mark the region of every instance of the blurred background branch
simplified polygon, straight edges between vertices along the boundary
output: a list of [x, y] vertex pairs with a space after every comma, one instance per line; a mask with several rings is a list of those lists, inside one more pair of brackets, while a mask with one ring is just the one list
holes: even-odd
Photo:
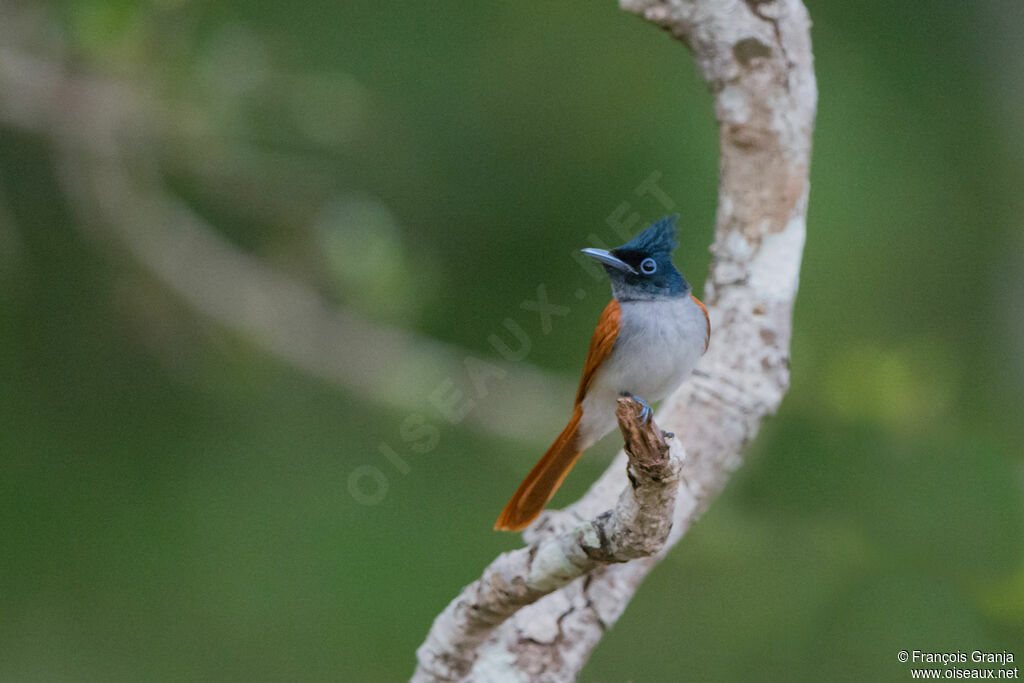
[[[231, 200], [279, 221], [301, 201], [330, 202], [322, 172], [287, 154], [267, 157], [241, 139], [217, 134], [216, 104], [167, 100], [142, 72], [131, 79], [114, 80], [73, 72], [62, 64], [60, 44], [50, 44], [40, 56], [18, 42], [38, 32], [29, 9], [7, 21], [0, 53], [0, 87], [5, 93], [0, 113], [6, 123], [44, 135], [53, 145], [64, 189], [83, 222], [114, 248], [122, 249], [199, 313], [234, 331], [300, 370], [402, 411], [422, 410], [443, 381], [465, 384], [467, 350], [392, 326], [373, 322], [327, 299], [299, 277], [283, 272], [225, 239], [168, 187], [157, 151], [171, 141], [199, 153], [184, 155], [179, 163], [197, 162], [195, 168], [182, 169], [198, 176], [205, 187], [223, 192], [226, 178], [241, 174], [241, 196]], [[467, 413], [467, 423], [497, 435], [530, 441], [551, 424], [549, 416], [569, 392], [570, 382], [520, 361], [512, 363], [495, 359], [489, 372], [502, 379], [501, 393]], [[281, 189], [277, 184], [304, 189], [300, 199]], [[355, 208], [346, 220], [374, 219]], [[342, 241], [335, 249], [358, 250], [360, 245]], [[348, 258], [366, 258], [359, 251]]]

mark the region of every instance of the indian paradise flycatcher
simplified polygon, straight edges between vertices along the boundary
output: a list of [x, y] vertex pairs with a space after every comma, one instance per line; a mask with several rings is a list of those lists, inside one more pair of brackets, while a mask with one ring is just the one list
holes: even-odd
[[611, 250], [588, 248], [581, 251], [602, 264], [610, 279], [613, 298], [603, 310], [591, 340], [571, 418], [567, 425], [526, 477], [498, 517], [494, 529], [518, 532], [536, 519], [584, 450], [610, 432], [616, 425], [615, 410], [619, 396], [633, 396], [643, 404], [643, 419], [649, 420], [652, 412], [646, 400], [657, 401], [674, 391], [689, 374], [709, 345], [710, 323], [705, 306], [692, 294], [692, 289], [670, 259], [676, 245], [675, 215], [656, 221], [624, 245]]

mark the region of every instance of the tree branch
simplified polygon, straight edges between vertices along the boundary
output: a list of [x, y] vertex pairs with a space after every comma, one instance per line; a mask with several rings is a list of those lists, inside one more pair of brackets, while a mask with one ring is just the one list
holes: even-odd
[[626, 470], [630, 485], [623, 489], [614, 508], [605, 511], [567, 531], [545, 537], [523, 548], [502, 554], [486, 569], [480, 579], [466, 587], [435, 621], [426, 641], [418, 650], [419, 666], [412, 681], [456, 680], [466, 675], [475, 661], [477, 649], [496, 627], [521, 608], [562, 587], [598, 567], [652, 555], [661, 549], [669, 535], [678, 487], [682, 457], [678, 448], [671, 448], [672, 436], [662, 433], [652, 420], [645, 423], [638, 418], [642, 405], [633, 398], [619, 398], [616, 414], [624, 440], [628, 462]]
[[[817, 97], [807, 11], [800, 0], [620, 0], [623, 7], [670, 31], [693, 52], [702, 76], [713, 92], [720, 136], [720, 185], [712, 268], [704, 290], [713, 328], [711, 346], [694, 375], [660, 408], [659, 421], [675, 431], [687, 448], [668, 539], [657, 552], [620, 564], [598, 564], [583, 576], [525, 605], [493, 604], [485, 642], [480, 643], [481, 631], [465, 642], [459, 630], [434, 630], [418, 654], [420, 665], [414, 680], [455, 680], [463, 675], [466, 661], [476, 658], [467, 676], [473, 680], [573, 681], [607, 628], [615, 622], [647, 574], [699, 516], [742, 461], [742, 452], [757, 433], [762, 418], [776, 411], [789, 385], [789, 340], [805, 232], [810, 152]], [[540, 547], [606, 510], [627, 484], [622, 453], [581, 500], [563, 511], [548, 511], [523, 534], [532, 547]], [[423, 665], [440, 652], [459, 652], [459, 666], [429, 669]], [[458, 608], [458, 599], [439, 618]]]

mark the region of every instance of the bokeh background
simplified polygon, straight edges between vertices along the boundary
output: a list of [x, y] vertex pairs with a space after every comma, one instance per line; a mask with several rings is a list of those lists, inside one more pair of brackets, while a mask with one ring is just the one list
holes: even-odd
[[[414, 669], [414, 651], [441, 608], [499, 552], [519, 545], [518, 537], [490, 531], [494, 516], [565, 419], [591, 330], [608, 292], [570, 257], [594, 238], [619, 242], [607, 219], [623, 206], [648, 222], [665, 210], [633, 189], [656, 172], [685, 226], [676, 261], [698, 291], [706, 274], [715, 207], [717, 142], [710, 98], [683, 46], [609, 2], [190, 2], [186, 0], [77, 0], [50, 4], [3, 1], [0, 13], [0, 680], [400, 680]], [[905, 680], [898, 650], [1024, 652], [1024, 8], [1017, 0], [836, 3], [809, 0], [820, 92], [806, 251], [795, 317], [791, 392], [717, 502], [652, 576], [595, 652], [582, 680]], [[488, 340], [509, 317], [526, 332], [531, 346], [524, 361], [504, 365]], [[585, 458], [554, 502], [567, 504], [599, 474], [616, 446], [611, 439]], [[437, 387], [480, 399], [457, 424], [437, 410]], [[537, 314], [521, 307], [540, 287], [564, 310], [545, 331]], [[464, 358], [496, 363], [504, 374], [475, 396]]]

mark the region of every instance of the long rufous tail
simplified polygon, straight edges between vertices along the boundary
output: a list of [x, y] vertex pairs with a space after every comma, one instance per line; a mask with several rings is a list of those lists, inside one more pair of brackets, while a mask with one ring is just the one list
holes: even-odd
[[520, 485], [499, 516], [494, 526], [496, 530], [518, 531], [529, 525], [540, 513], [559, 487], [581, 454], [577, 447], [577, 432], [582, 415], [582, 407], [577, 404], [569, 423], [529, 473]]

